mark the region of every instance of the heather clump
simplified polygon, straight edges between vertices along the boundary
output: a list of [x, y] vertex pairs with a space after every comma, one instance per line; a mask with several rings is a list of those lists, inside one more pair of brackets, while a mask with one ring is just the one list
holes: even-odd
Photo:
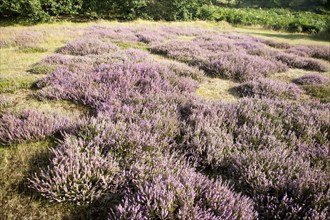
[[280, 147], [269, 150], [264, 150], [256, 152], [252, 151], [236, 157], [232, 162], [230, 166], [230, 174], [234, 175], [239, 183], [239, 187], [244, 189], [252, 198], [256, 204], [256, 208], [262, 218], [291, 218], [294, 216], [311, 219], [317, 217], [322, 220], [328, 211], [327, 201], [329, 198], [329, 193], [328, 184], [329, 178], [326, 172], [311, 167], [308, 161], [304, 160], [298, 155]]
[[[103, 213], [108, 213], [108, 219], [296, 219], [325, 219], [329, 197], [329, 105], [314, 101], [300, 99], [304, 86], [327, 85], [320, 77], [304, 80], [309, 84], [298, 85], [267, 79], [272, 74], [285, 71], [289, 68], [315, 69], [319, 71], [325, 66], [310, 55], [297, 55], [288, 53], [294, 46], [260, 39], [240, 34], [221, 33], [216, 30], [185, 27], [174, 28], [169, 26], [159, 28], [143, 25], [117, 25], [113, 27], [99, 26], [88, 27], [83, 37], [69, 43], [56, 54], [48, 56], [36, 65], [36, 72], [48, 74], [35, 83], [33, 97], [43, 100], [66, 100], [84, 105], [90, 111], [67, 130], [61, 117], [37, 114], [25, 118], [7, 113], [1, 116], [5, 143], [14, 143], [32, 139], [38, 139], [61, 132], [57, 147], [52, 148], [48, 167], [41, 168], [29, 178], [29, 187], [48, 200], [75, 205], [94, 208], [94, 204], [100, 205]], [[230, 91], [245, 98], [231, 102], [207, 101], [195, 95], [199, 83], [212, 80], [205, 75], [243, 82], [236, 89], [232, 87]], [[119, 49], [131, 46], [142, 46], [173, 60], [168, 60], [137, 49]]]
[[258, 77], [264, 77], [277, 72], [283, 72], [287, 70], [287, 65], [274, 59], [271, 55], [273, 52], [255, 39], [241, 36], [223, 35], [217, 35], [212, 34], [201, 37], [197, 37], [189, 41], [184, 41], [174, 40], [167, 42], [157, 44], [151, 47], [151, 52], [161, 54], [171, 58], [197, 66], [205, 71], [208, 75], [222, 77], [242, 81], [249, 80]]
[[286, 51], [288, 53], [294, 54], [300, 56], [306, 57], [310, 57], [327, 60], [328, 61], [330, 61], [330, 47], [326, 46], [308, 46], [298, 45], [296, 46], [291, 48]]
[[104, 42], [97, 38], [82, 38], [69, 43], [57, 51], [59, 53], [65, 54], [78, 55], [82, 56], [90, 54], [96, 54], [98, 55], [107, 53], [118, 50], [118, 48], [115, 44], [109, 43]]
[[76, 72], [64, 68], [58, 69], [48, 76], [37, 83], [38, 87], [43, 89], [38, 92], [38, 97], [46, 97], [56, 99], [63, 99], [75, 101], [89, 106], [95, 108], [104, 103], [112, 103], [117, 101], [126, 102], [130, 100], [139, 99], [152, 93], [165, 92], [181, 93], [194, 91], [197, 87], [197, 83], [193, 80], [188, 78], [183, 81], [168, 67], [160, 65], [160, 63], [147, 61], [139, 63], [117, 63], [112, 65], [102, 64], [96, 67], [91, 71], [80, 71]]
[[[324, 216], [327, 211], [326, 201], [329, 195], [327, 186], [328, 174], [327, 166], [329, 153], [327, 127], [329, 123], [329, 110], [327, 105], [317, 104], [295, 104], [285, 101], [262, 99], [245, 99], [236, 104], [224, 104], [218, 103], [206, 105], [201, 104], [187, 105], [180, 111], [184, 120], [180, 131], [180, 144], [176, 146], [188, 161], [194, 162], [196, 166], [208, 173], [224, 176], [235, 183], [235, 188], [245, 193], [255, 201], [255, 206], [260, 216], [264, 218], [274, 217], [283, 218], [289, 218], [296, 215], [311, 218], [315, 216]], [[239, 171], [244, 168], [244, 172]]]
[[296, 68], [315, 71], [321, 72], [325, 72], [328, 71], [328, 68], [320, 62], [320, 61], [308, 58], [304, 58], [297, 55], [285, 53], [281, 52], [276, 55], [276, 59], [284, 63], [290, 67], [292, 68]]
[[301, 89], [296, 85], [291, 83], [285, 83], [278, 81], [263, 78], [255, 80], [246, 82], [236, 87], [236, 91], [238, 91], [241, 97], [246, 97], [269, 98], [277, 98], [298, 99], [301, 94], [303, 93]]
[[330, 119], [326, 116], [329, 112], [326, 105], [318, 104], [295, 104], [285, 101], [265, 99], [261, 100], [255, 99], [244, 99], [237, 104], [229, 104], [195, 105], [188, 105], [183, 107], [181, 111], [182, 117], [182, 127], [180, 128], [179, 151], [184, 151], [190, 160], [198, 162], [200, 166], [207, 167], [211, 166], [216, 167], [229, 156], [237, 151], [245, 151], [249, 149], [259, 150], [264, 149], [271, 149], [279, 145], [289, 147], [293, 150], [299, 150], [298, 146], [310, 145], [310, 152], [315, 152], [315, 155], [307, 154], [317, 160], [324, 160], [327, 154], [317, 154], [317, 151], [324, 148], [328, 143], [327, 125]]
[[265, 77], [277, 72], [281, 72], [286, 70], [286, 66], [278, 62], [273, 62], [262, 58], [257, 56], [248, 55], [241, 52], [233, 53], [229, 52], [227, 53], [221, 53], [209, 58], [206, 62], [201, 65], [204, 70], [209, 74], [213, 76], [218, 76], [226, 78], [233, 79], [240, 81], [244, 81], [253, 79], [261, 77]]
[[262, 40], [261, 42], [271, 47], [279, 49], [287, 49], [291, 48], [290, 44], [283, 42], [277, 42], [270, 40]]
[[61, 145], [51, 150], [50, 166], [41, 170], [30, 179], [30, 187], [38, 191], [43, 196], [51, 201], [62, 202], [70, 202], [78, 205], [90, 203], [98, 199], [107, 194], [115, 193], [120, 183], [120, 168], [118, 162], [109, 154], [103, 156], [98, 146], [91, 146], [84, 142], [84, 140], [69, 136], [67, 136]]
[[323, 84], [330, 81], [329, 80], [327, 77], [317, 74], [309, 74], [304, 76], [303, 76], [294, 80], [293, 82], [299, 85], [308, 85]]
[[51, 115], [38, 111], [32, 109], [28, 109], [18, 113], [5, 113], [1, 115], [0, 120], [0, 145], [6, 145], [14, 143], [21, 143], [25, 141], [36, 140], [43, 139], [69, 127], [71, 123], [69, 119], [55, 114]]
[[116, 207], [110, 217], [110, 219], [131, 219], [135, 218], [142, 219], [154, 219], [158, 218], [181, 219], [224, 219], [253, 219], [257, 216], [253, 209], [253, 205], [250, 200], [241, 195], [233, 193], [228, 185], [220, 180], [210, 180], [202, 175], [197, 173], [181, 160], [172, 156], [161, 156], [155, 157], [153, 154], [154, 159], [152, 161], [147, 157], [132, 165], [125, 177], [133, 184], [133, 189], [125, 189], [123, 202]]

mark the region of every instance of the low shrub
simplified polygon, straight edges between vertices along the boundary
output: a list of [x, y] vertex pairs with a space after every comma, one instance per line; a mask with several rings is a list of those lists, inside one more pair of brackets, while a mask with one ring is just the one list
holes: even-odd
[[109, 219], [207, 219], [253, 219], [257, 216], [253, 209], [253, 205], [250, 200], [243, 196], [233, 193], [228, 185], [220, 180], [210, 180], [202, 175], [197, 173], [186, 164], [177, 159], [172, 156], [158, 156], [155, 160], [146, 162], [143, 160], [133, 165], [128, 173], [126, 178], [134, 184], [132, 189], [126, 189], [124, 195], [123, 201], [113, 212]]
[[256, 80], [246, 82], [237, 87], [236, 89], [242, 97], [246, 97], [269, 98], [277, 98], [298, 99], [299, 97], [303, 92], [297, 85], [290, 83], [289, 84], [280, 82], [281, 81], [277, 81], [266, 79], [261, 78]]
[[121, 173], [118, 162], [110, 155], [102, 155], [100, 149], [96, 146], [89, 146], [81, 139], [77, 139], [67, 135], [64, 142], [59, 146], [51, 150], [52, 157], [51, 155], [50, 165], [46, 168], [39, 171], [39, 173], [35, 173], [33, 177], [29, 179], [31, 188], [37, 191], [43, 196], [51, 201], [73, 203], [79, 205], [91, 203], [107, 194], [115, 193], [120, 183], [120, 173]]
[[293, 54], [283, 53], [279, 53], [276, 55], [276, 59], [286, 64], [287, 65], [292, 68], [296, 68], [315, 71], [321, 72], [325, 72], [329, 70], [328, 69], [327, 66], [323, 65], [320, 61], [312, 59], [306, 58], [301, 57]]
[[325, 83], [327, 84], [320, 85], [312, 84], [308, 85], [304, 85], [302, 88], [306, 91], [307, 94], [315, 98], [318, 98], [321, 102], [325, 103], [329, 103], [330, 101], [330, 83]]
[[85, 55], [96, 54], [98, 55], [107, 53], [118, 50], [118, 47], [114, 44], [102, 42], [101, 40], [97, 39], [91, 39], [87, 38], [85, 39], [79, 39], [75, 41], [69, 43], [57, 51], [58, 53], [76, 55], [84, 56]]
[[299, 85], [308, 85], [319, 84], [323, 84], [330, 81], [329, 80], [327, 77], [317, 74], [309, 74], [311, 75], [306, 75], [301, 77], [294, 80], [292, 81], [295, 83]]
[[46, 114], [32, 109], [28, 109], [16, 114], [12, 113], [6, 113], [1, 115], [0, 122], [0, 145], [6, 145], [16, 143], [21, 143], [25, 141], [34, 140], [39, 140], [55, 134], [55, 133], [65, 129], [70, 125], [70, 120], [62, 117], [58, 115], [52, 115]]
[[211, 58], [201, 65], [201, 67], [204, 71], [213, 76], [218, 76], [236, 80], [241, 81], [245, 81], [253, 79], [260, 77], [265, 77], [277, 72], [282, 72], [286, 70], [286, 66], [280, 63], [264, 59], [261, 57], [254, 56], [242, 53], [243, 52], [237, 52], [235, 53], [230, 52], [226, 53], [222, 53]]

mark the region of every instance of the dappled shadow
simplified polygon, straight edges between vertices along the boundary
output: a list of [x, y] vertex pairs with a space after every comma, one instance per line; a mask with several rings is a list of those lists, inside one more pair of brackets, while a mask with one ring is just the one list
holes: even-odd
[[281, 38], [289, 40], [304, 40], [321, 41], [328, 42], [330, 45], [330, 36], [321, 38], [317, 35], [308, 35], [296, 33], [289, 33], [285, 34], [281, 33], [268, 33], [252, 32], [248, 32], [249, 34], [253, 34], [262, 36], [269, 37]]

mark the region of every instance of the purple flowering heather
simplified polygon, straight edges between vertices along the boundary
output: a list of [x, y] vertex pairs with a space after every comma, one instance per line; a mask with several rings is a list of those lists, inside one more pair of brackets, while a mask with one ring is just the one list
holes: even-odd
[[317, 74], [309, 74], [311, 75], [306, 75], [296, 79], [293, 82], [299, 85], [308, 85], [323, 84], [330, 81], [329, 80], [327, 77]]
[[200, 66], [210, 75], [217, 76], [244, 81], [267, 76], [277, 72], [282, 72], [286, 70], [286, 66], [278, 62], [274, 62], [264, 59], [260, 57], [246, 54], [239, 52], [235, 53], [230, 52], [226, 53], [221, 53], [218, 55], [212, 57]]
[[261, 42], [271, 47], [279, 49], [287, 49], [291, 48], [290, 44], [283, 42], [277, 42], [270, 40], [262, 40]]
[[252, 207], [253, 205], [250, 200], [243, 196], [233, 193], [228, 185], [220, 180], [211, 181], [202, 175], [197, 173], [186, 164], [179, 159], [172, 156], [162, 156], [152, 155], [153, 161], [147, 158], [132, 165], [130, 170], [125, 177], [131, 181], [136, 189], [132, 190], [126, 190], [123, 201], [114, 211], [109, 219], [133, 219], [137, 218], [142, 219], [199, 219], [199, 217], [214, 219], [253, 219], [257, 216]]
[[104, 42], [99, 39], [95, 38], [85, 38], [87, 39], [82, 38], [71, 42], [66, 45], [58, 50], [57, 52], [60, 53], [65, 54], [78, 55], [82, 56], [92, 54], [103, 54], [111, 52], [118, 50], [118, 48], [115, 44], [109, 43]]
[[305, 57], [310, 57], [322, 59], [329, 61], [330, 61], [330, 47], [328, 46], [308, 46], [298, 45], [296, 46], [291, 48], [286, 51], [288, 53], [289, 53]]
[[234, 159], [232, 163], [230, 173], [237, 176], [240, 186], [245, 189], [248, 194], [250, 194], [257, 205], [257, 209], [262, 218], [267, 218], [272, 217], [282, 219], [289, 219], [295, 216], [299, 216], [303, 218], [312, 218], [312, 216], [324, 216], [328, 212], [329, 190], [329, 175], [317, 168], [312, 168], [309, 163], [297, 155], [280, 147], [269, 150], [265, 150], [257, 152], [252, 151], [241, 155]]
[[[109, 219], [250, 219], [263, 218], [289, 219], [293, 218], [324, 219], [328, 212], [327, 206], [329, 198], [329, 130], [330, 118], [329, 105], [313, 102], [299, 103], [285, 98], [294, 99], [300, 95], [299, 87], [262, 78], [277, 72], [286, 71], [288, 67], [311, 69], [324, 68], [312, 55], [295, 55], [288, 52], [292, 47], [283, 52], [273, 49], [287, 46], [240, 34], [231, 34], [199, 28], [147, 27], [140, 26], [111, 27], [99, 26], [89, 27], [83, 37], [64, 46], [74, 56], [55, 54], [44, 59], [39, 64], [52, 67], [52, 72], [36, 83], [36, 97], [72, 101], [83, 104], [90, 108], [90, 116], [78, 122], [74, 129], [70, 129], [61, 144], [53, 150], [49, 168], [42, 169], [30, 178], [31, 187], [50, 200], [78, 204], [84, 204], [106, 199], [113, 204], [105, 204], [107, 211], [112, 210]], [[233, 103], [209, 102], [197, 97], [194, 92], [203, 78], [203, 69], [206, 74], [242, 81], [254, 80], [241, 85], [246, 96], [259, 96], [254, 98], [245, 98]], [[159, 53], [178, 61], [171, 61], [155, 58], [147, 52], [134, 49], [123, 50], [116, 48], [108, 50], [111, 41], [119, 44], [149, 44], [152, 52]], [[221, 178], [233, 184], [233, 188]], [[94, 42], [89, 45], [89, 39]]]
[[236, 89], [242, 97], [247, 97], [270, 98], [280, 98], [297, 99], [303, 92], [297, 85], [290, 83], [284, 83], [279, 81], [262, 78], [259, 79], [251, 81], [249, 81], [238, 86]]
[[281, 52], [276, 55], [276, 59], [286, 64], [290, 67], [293, 68], [297, 68], [301, 69], [310, 70], [321, 72], [325, 72], [328, 71], [328, 68], [323, 64], [319, 61], [314, 59], [306, 58], [301, 57], [293, 54], [290, 54]]
[[63, 130], [68, 127], [71, 123], [69, 119], [60, 116], [55, 114], [53, 115], [45, 114], [45, 113], [30, 109], [28, 109], [16, 114], [6, 113], [0, 116], [0, 144], [3, 145], [15, 143], [20, 143], [24, 141], [33, 140], [39, 140], [49, 136], [53, 135], [57, 132]]
[[120, 170], [119, 165], [111, 155], [103, 156], [98, 148], [93, 146], [88, 146], [83, 140], [68, 136], [66, 136], [64, 142], [59, 146], [51, 150], [52, 158], [49, 165], [46, 169], [42, 169], [39, 173], [34, 175], [30, 180], [30, 187], [38, 191], [43, 196], [52, 201], [74, 203], [78, 205], [92, 202], [104, 195], [115, 192], [120, 182]]

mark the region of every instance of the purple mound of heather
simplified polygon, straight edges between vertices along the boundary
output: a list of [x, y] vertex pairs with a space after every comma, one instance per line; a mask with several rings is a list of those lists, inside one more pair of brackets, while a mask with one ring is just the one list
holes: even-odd
[[83, 55], [95, 54], [100, 55], [98, 54], [103, 54], [111, 52], [118, 50], [118, 48], [115, 44], [109, 43], [104, 42], [99, 39], [95, 38], [89, 38], [85, 39], [79, 39], [69, 43], [57, 51], [58, 53], [76, 55], [85, 56]]
[[[262, 44], [253, 38], [244, 37], [236, 39], [232, 39], [232, 36], [221, 35], [219, 36], [210, 34], [212, 35], [201, 37], [197, 37], [190, 41], [174, 40], [152, 46], [151, 52], [161, 54], [180, 61], [195, 65], [202, 69], [209, 75], [223, 77], [243, 81], [249, 80], [254, 78], [267, 76], [277, 72], [282, 72], [287, 70], [287, 66], [281, 62], [274, 59], [269, 56], [263, 56], [263, 54], [269, 54], [274, 53]], [[261, 51], [266, 51], [261, 53]]]
[[202, 175], [197, 173], [186, 164], [171, 156], [159, 156], [151, 161], [148, 158], [132, 165], [130, 171], [126, 174], [126, 178], [133, 184], [132, 189], [125, 189], [123, 202], [114, 209], [109, 219], [255, 219], [256, 214], [253, 208], [253, 204], [248, 198], [232, 192], [229, 186], [220, 180], [211, 180]]
[[42, 139], [48, 136], [54, 135], [56, 132], [66, 129], [70, 124], [70, 120], [62, 117], [58, 115], [51, 115], [47, 114], [34, 110], [25, 110], [17, 114], [12, 113], [6, 113], [0, 116], [0, 144], [5, 145], [15, 143], [21, 143], [25, 141]]
[[323, 84], [330, 81], [329, 80], [327, 77], [317, 74], [309, 74], [311, 75], [306, 75], [296, 79], [293, 82], [300, 85], [308, 85]]
[[141, 99], [145, 96], [156, 93], [166, 92], [179, 94], [187, 92], [193, 92], [197, 87], [197, 82], [189, 78], [178, 76], [174, 71], [173, 67], [164, 65], [153, 61], [148, 61], [139, 63], [116, 63], [111, 65], [105, 64], [98, 65], [91, 71], [72, 71], [66, 68], [59, 68], [50, 75], [37, 83], [38, 87], [45, 87], [37, 93], [39, 97], [46, 97], [56, 99], [64, 99], [78, 102], [96, 108], [104, 104], [109, 104], [119, 102], [132, 102], [129, 100], [134, 100]]
[[261, 42], [271, 47], [273, 47], [279, 49], [287, 49], [291, 48], [290, 44], [283, 42], [277, 42], [270, 40], [262, 40]]
[[290, 83], [285, 83], [278, 81], [262, 78], [260, 79], [254, 80], [246, 82], [236, 87], [236, 89], [239, 93], [241, 97], [247, 97], [268, 98], [280, 98], [297, 99], [303, 92], [297, 85]]
[[[329, 134], [330, 114], [329, 105], [312, 102], [301, 103], [291, 100], [299, 97], [300, 91], [297, 86], [260, 78], [284, 71], [289, 67], [304, 68], [316, 60], [283, 52], [277, 52], [259, 39], [238, 34], [220, 34], [185, 28], [161, 28], [159, 39], [152, 30], [141, 27], [137, 28], [130, 27], [109, 29], [105, 27], [94, 27], [85, 34], [84, 38], [92, 37], [103, 43], [110, 42], [149, 43], [152, 51], [172, 58], [177, 61], [158, 60], [146, 52], [134, 49], [98, 53], [88, 52], [82, 56], [68, 56], [57, 54], [48, 57], [40, 63], [54, 67], [51, 73], [37, 82], [35, 96], [41, 99], [67, 100], [83, 104], [91, 110], [90, 115], [78, 122], [74, 129], [68, 130], [59, 146], [53, 149], [49, 167], [43, 168], [30, 178], [30, 187], [49, 200], [80, 205], [102, 201], [105, 211], [109, 213], [108, 219], [325, 219], [329, 211]], [[194, 94], [203, 76], [203, 70], [207, 74], [247, 82], [241, 85], [245, 98], [233, 103], [209, 102], [198, 97]], [[283, 61], [274, 55], [290, 57]]]
[[281, 52], [276, 55], [276, 59], [284, 63], [290, 67], [293, 68], [297, 68], [301, 69], [310, 70], [321, 72], [325, 72], [328, 71], [328, 68], [320, 62], [320, 61], [308, 58], [304, 58], [297, 55], [292, 54], [284, 53]]
[[30, 187], [38, 191], [43, 196], [51, 201], [64, 202], [71, 202], [78, 205], [92, 202], [104, 195], [116, 192], [116, 189], [120, 183], [120, 170], [118, 162], [110, 155], [102, 155], [100, 149], [96, 146], [89, 146], [81, 139], [77, 139], [73, 137], [67, 136], [61, 145], [51, 150], [52, 158], [49, 166], [33, 176], [30, 180]]
[[180, 141], [175, 149], [185, 155], [188, 160], [194, 162], [199, 168], [209, 172], [224, 176], [235, 183], [235, 188], [252, 198], [261, 218], [286, 218], [297, 215], [303, 218], [313, 218], [317, 216], [322, 217], [329, 210], [326, 202], [329, 198], [329, 189], [327, 185], [329, 176], [326, 166], [330, 152], [328, 147], [329, 143], [328, 127], [329, 123], [329, 106], [316, 104], [294, 104], [290, 102], [265, 99], [245, 99], [237, 104], [228, 104], [216, 103], [211, 105], [197, 104], [184, 106], [181, 110], [183, 121], [180, 131]]
[[205, 70], [209, 74], [213, 76], [218, 76], [226, 78], [233, 79], [240, 81], [245, 81], [261, 77], [265, 77], [274, 73], [278, 72], [282, 72], [287, 70], [286, 66], [279, 62], [275, 62], [264, 59], [260, 57], [246, 54], [239, 52], [236, 53], [230, 52], [226, 53], [221, 53], [213, 57], [210, 57], [207, 61], [203, 63], [201, 68]]
[[310, 57], [327, 60], [328, 61], [330, 61], [330, 47], [328, 46], [308, 46], [298, 45], [287, 50], [286, 52], [289, 53], [305, 57]]

